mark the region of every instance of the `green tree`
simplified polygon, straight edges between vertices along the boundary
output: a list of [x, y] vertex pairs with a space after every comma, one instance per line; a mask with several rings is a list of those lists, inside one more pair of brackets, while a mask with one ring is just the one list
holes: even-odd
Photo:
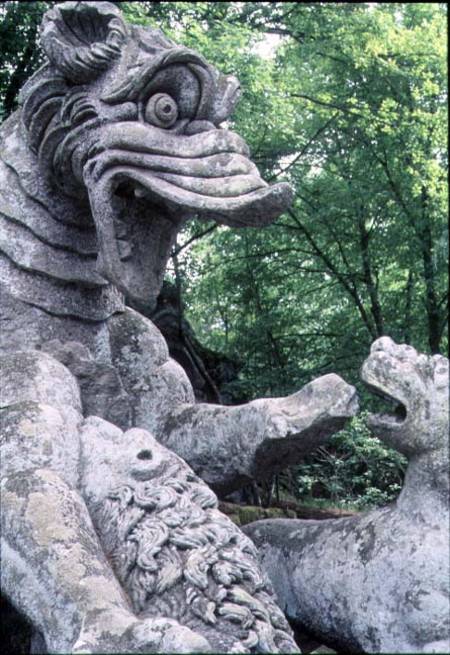
[[37, 69], [42, 62], [43, 56], [38, 44], [38, 33], [43, 14], [52, 3], [48, 2], [24, 2], [13, 1], [3, 3], [0, 9], [0, 120], [4, 119], [16, 108], [18, 92], [24, 83]]
[[[371, 341], [384, 333], [430, 353], [446, 350], [445, 330], [448, 311], [446, 267], [446, 71], [445, 6], [436, 4], [245, 3], [245, 10], [233, 20], [251, 27], [254, 32], [279, 35], [283, 41], [274, 59], [262, 60], [253, 52], [248, 56], [259, 60], [252, 71], [264, 81], [262, 88], [253, 86], [242, 115], [238, 110], [233, 123], [251, 144], [261, 167], [271, 179], [289, 178], [296, 191], [294, 205], [275, 225], [260, 232], [217, 230], [188, 251], [186, 290], [193, 320], [207, 341], [234, 351], [247, 362], [245, 378], [256, 393], [291, 390], [317, 373], [335, 370], [354, 380]], [[191, 273], [202, 269], [202, 277]]]

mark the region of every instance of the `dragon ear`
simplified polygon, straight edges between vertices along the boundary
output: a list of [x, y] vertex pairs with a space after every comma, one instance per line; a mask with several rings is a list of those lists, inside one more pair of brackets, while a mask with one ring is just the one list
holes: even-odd
[[111, 65], [113, 60], [119, 57], [127, 34], [126, 26], [122, 19], [120, 10], [113, 4], [108, 2], [64, 2], [49, 10], [44, 16], [41, 27], [41, 43], [51, 63], [70, 81], [77, 84], [81, 84], [93, 80]]

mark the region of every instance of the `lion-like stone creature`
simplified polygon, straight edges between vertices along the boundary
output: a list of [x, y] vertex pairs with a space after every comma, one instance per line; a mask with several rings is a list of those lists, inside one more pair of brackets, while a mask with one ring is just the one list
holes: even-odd
[[417, 353], [411, 346], [395, 344], [388, 336], [376, 340], [362, 369], [362, 380], [376, 393], [396, 404], [395, 414], [370, 415], [369, 422], [375, 436], [407, 457], [408, 463], [403, 489], [394, 504], [356, 517], [322, 521], [282, 520], [258, 521], [243, 528], [259, 548], [263, 568], [269, 573], [281, 605], [289, 616], [304, 625], [324, 639], [339, 644], [345, 652], [450, 653], [449, 490], [449, 381], [448, 360], [440, 355], [431, 357]]
[[[295, 462], [338, 430], [357, 409], [355, 389], [335, 375], [323, 376], [287, 398], [260, 399], [238, 407], [197, 404], [186, 373], [169, 357], [166, 343], [157, 328], [141, 314], [126, 307], [125, 298], [146, 309], [154, 305], [178, 231], [193, 217], [235, 227], [267, 225], [289, 205], [293, 193], [287, 184], [266, 185], [249, 157], [248, 147], [239, 136], [221, 127], [239, 97], [238, 80], [221, 74], [196, 52], [170, 42], [160, 31], [124, 24], [119, 7], [109, 2], [64, 2], [45, 13], [40, 34], [46, 62], [21, 90], [20, 107], [0, 128], [0, 358], [2, 381], [0, 444], [2, 448], [2, 591], [44, 637], [49, 652], [202, 652], [209, 649], [261, 651], [295, 648], [289, 633], [260, 580], [247, 541], [214, 509], [193, 498], [182, 470], [178, 488], [158, 470], [152, 473], [155, 488], [163, 487], [160, 504], [138, 505], [152, 491], [133, 478], [127, 453], [158, 452], [152, 437], [184, 459], [213, 489], [225, 494]], [[106, 462], [105, 430], [110, 436], [116, 457]], [[187, 505], [200, 525], [183, 524]], [[223, 626], [236, 625], [228, 639], [218, 638]], [[186, 540], [189, 530], [194, 530], [191, 546]], [[163, 507], [168, 497], [175, 505]]]
[[[271, 584], [260, 569], [254, 544], [217, 508], [217, 498], [207, 485], [176, 455], [157, 442], [149, 432], [135, 428], [125, 431], [98, 417], [83, 419], [77, 381], [65, 367], [47, 354], [30, 351], [0, 358], [4, 385], [3, 402], [7, 405], [0, 416], [3, 445], [2, 522], [2, 587], [43, 635], [49, 653], [189, 652], [299, 652], [290, 629], [274, 599]], [[17, 380], [26, 375], [26, 381], [18, 391]], [[46, 468], [40, 467], [45, 452]], [[25, 454], [28, 468], [22, 467]]]

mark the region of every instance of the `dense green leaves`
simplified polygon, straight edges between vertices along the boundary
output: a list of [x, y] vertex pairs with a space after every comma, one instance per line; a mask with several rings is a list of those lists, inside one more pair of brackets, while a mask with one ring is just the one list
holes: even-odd
[[18, 92], [24, 83], [39, 66], [42, 61], [42, 53], [37, 43], [38, 32], [43, 13], [53, 3], [45, 2], [16, 2], [5, 2], [0, 8], [0, 120], [2, 120], [16, 108]]
[[[321, 447], [303, 463], [295, 469], [295, 478], [294, 495], [303, 502], [310, 503], [318, 497], [329, 499], [333, 504], [341, 505], [363, 510], [374, 505], [384, 505], [395, 498], [400, 490], [407, 461], [403, 456], [385, 447], [379, 440], [372, 438], [364, 420], [363, 414], [352, 420], [347, 428], [331, 438], [326, 448]], [[292, 487], [286, 475], [284, 481], [288, 492]]]
[[283, 38], [275, 58], [263, 60], [251, 71], [265, 81], [261, 87], [253, 79], [248, 97], [234, 119], [236, 128], [247, 138], [262, 169], [271, 179], [289, 179], [297, 191], [292, 209], [264, 232], [219, 230], [190, 250], [186, 270], [203, 270], [202, 276], [186, 275], [185, 288], [193, 319], [211, 344], [224, 346], [247, 362], [245, 377], [256, 394], [291, 390], [317, 373], [335, 369], [354, 380], [371, 341], [384, 333], [426, 351], [444, 351], [447, 310], [446, 277], [446, 163], [445, 8], [441, 5], [305, 3], [245, 3], [247, 15], [243, 22], [257, 32], [276, 33]]

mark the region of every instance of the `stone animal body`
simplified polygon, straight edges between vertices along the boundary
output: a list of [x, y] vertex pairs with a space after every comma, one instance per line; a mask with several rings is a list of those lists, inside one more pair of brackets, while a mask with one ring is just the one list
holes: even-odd
[[[289, 627], [275, 601], [270, 583], [259, 568], [254, 544], [226, 517], [217, 510], [217, 498], [207, 485], [177, 456], [156, 441], [149, 432], [137, 428], [125, 431], [98, 417], [83, 418], [77, 382], [68, 369], [47, 354], [31, 351], [0, 357], [3, 383], [3, 398], [8, 409], [2, 412], [0, 424], [4, 459], [2, 529], [2, 586], [23, 609], [43, 636], [50, 652], [94, 653], [99, 652], [215, 652], [298, 652]], [[90, 515], [90, 520], [76, 490], [80, 491]], [[18, 389], [17, 382], [26, 372], [26, 379]], [[39, 467], [46, 452], [47, 468]], [[69, 600], [76, 589], [77, 602]], [[22, 468], [25, 455], [28, 469]]]
[[[137, 460], [141, 451], [157, 452], [151, 435], [185, 459], [214, 489], [226, 493], [295, 461], [342, 426], [357, 409], [355, 390], [335, 375], [324, 376], [288, 398], [262, 399], [237, 407], [197, 404], [185, 372], [169, 357], [165, 340], [151, 322], [125, 305], [126, 296], [145, 309], [155, 304], [175, 235], [190, 217], [211, 218], [229, 226], [261, 226], [273, 220], [291, 201], [289, 185], [267, 186], [250, 160], [247, 146], [239, 136], [220, 127], [238, 99], [238, 80], [222, 76], [197, 53], [169, 42], [159, 31], [126, 25], [117, 6], [106, 2], [66, 2], [49, 9], [42, 23], [42, 44], [47, 58], [42, 68], [23, 86], [19, 109], [0, 129], [0, 293], [2, 400], [0, 440], [2, 448], [2, 591], [43, 635], [49, 652], [200, 652], [210, 648], [259, 650], [294, 648], [285, 625], [259, 584], [251, 553], [238, 548], [239, 535], [214, 508], [205, 508], [191, 497], [182, 473], [179, 490], [153, 470], [154, 485], [164, 485], [161, 498], [176, 498], [172, 514], [160, 504], [139, 506], [143, 491], [131, 473], [128, 446]], [[203, 528], [169, 525], [183, 516], [183, 503], [189, 501]], [[227, 643], [218, 641], [218, 626], [227, 621], [240, 626]], [[176, 542], [178, 532], [193, 528], [193, 543]], [[99, 442], [117, 455], [104, 467]], [[94, 466], [103, 473], [95, 478], [98, 492], [87, 483]], [[115, 530], [105, 532], [101, 503]], [[153, 445], [135, 449], [142, 438]], [[172, 606], [174, 598], [180, 599], [178, 614]], [[157, 565], [163, 572], [161, 580], [152, 568]], [[206, 623], [197, 615], [204, 607]], [[104, 550], [115, 562], [114, 572]], [[206, 556], [200, 565], [198, 549]]]
[[395, 504], [355, 517], [324, 521], [280, 520], [260, 521], [242, 528], [258, 546], [263, 567], [271, 578], [281, 605], [289, 616], [309, 628], [323, 639], [340, 645], [346, 652], [445, 653], [450, 651], [449, 557], [448, 360], [440, 356], [429, 357], [419, 354], [409, 346], [397, 345], [386, 336], [375, 342], [362, 370], [362, 378], [371, 389], [396, 403], [396, 415], [374, 415], [369, 419], [373, 432], [388, 445], [402, 452], [409, 460], [403, 489]]

